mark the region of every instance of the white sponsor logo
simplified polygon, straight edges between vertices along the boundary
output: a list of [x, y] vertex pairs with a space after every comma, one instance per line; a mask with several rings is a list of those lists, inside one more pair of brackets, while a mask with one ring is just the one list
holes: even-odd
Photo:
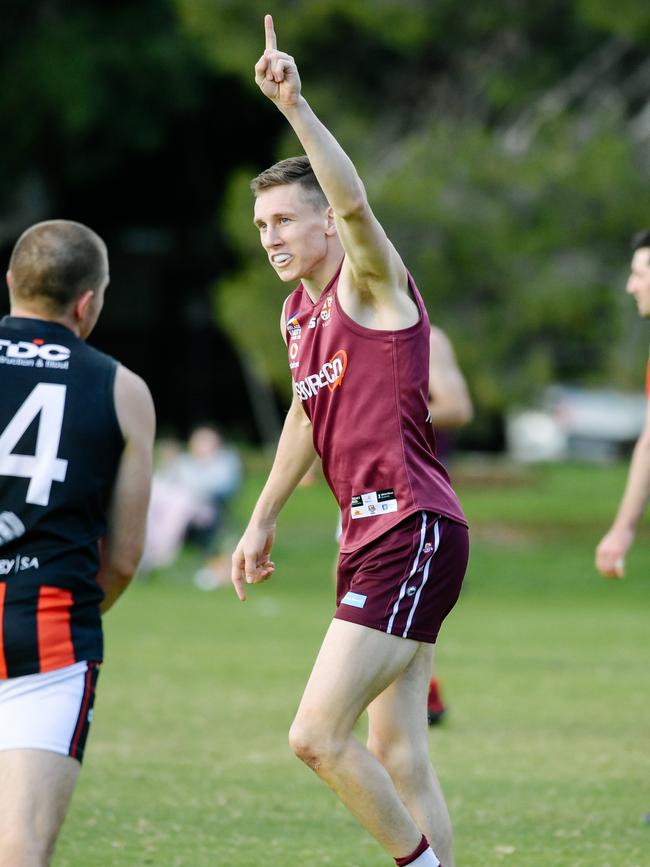
[[15, 343], [5, 339], [0, 339], [0, 356], [4, 351], [4, 356], [8, 358], [25, 359], [34, 359], [38, 358], [45, 361], [52, 361], [61, 362], [70, 359], [70, 349], [61, 345], [22, 341]]
[[56, 344], [45, 344], [43, 340], [13, 342], [5, 339], [0, 339], [0, 364], [27, 367], [69, 369], [69, 360], [71, 352], [69, 348]]
[[394, 512], [398, 511], [398, 503], [393, 491], [390, 491], [390, 497], [382, 502], [387, 491], [382, 491], [378, 492], [369, 492], [353, 497], [351, 507], [351, 519], [357, 519], [377, 516], [389, 512]]
[[13, 512], [0, 512], [0, 545], [13, 541], [23, 535], [26, 531], [25, 525]]
[[298, 354], [299, 348], [298, 350], [298, 345], [296, 342], [292, 342], [289, 349], [289, 356], [293, 362], [293, 360], [295, 360]]
[[341, 604], [349, 605], [350, 606], [359, 608], [363, 608], [365, 604], [367, 599], [366, 595], [359, 594], [349, 591], [341, 600]]
[[29, 569], [39, 569], [39, 562], [37, 557], [21, 556], [17, 556], [12, 559], [0, 559], [0, 575], [4, 576]]
[[336, 352], [329, 361], [325, 362], [318, 373], [310, 374], [303, 379], [294, 383], [296, 393], [300, 400], [304, 401], [317, 394], [319, 390], [326, 387], [332, 392], [341, 385], [347, 368], [347, 353], [341, 349]]

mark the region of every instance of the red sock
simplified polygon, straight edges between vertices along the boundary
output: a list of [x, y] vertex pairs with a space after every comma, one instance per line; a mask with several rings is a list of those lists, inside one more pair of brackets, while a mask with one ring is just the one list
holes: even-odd
[[413, 852], [405, 857], [401, 858], [395, 858], [395, 862], [399, 867], [403, 867], [410, 864], [414, 861], [424, 852], [429, 848], [429, 843], [426, 837], [422, 835], [421, 841]]

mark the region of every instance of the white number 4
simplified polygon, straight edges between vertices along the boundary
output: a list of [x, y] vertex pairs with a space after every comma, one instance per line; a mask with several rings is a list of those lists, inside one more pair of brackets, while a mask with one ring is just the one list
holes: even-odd
[[[57, 457], [62, 428], [66, 393], [66, 385], [39, 383], [33, 390], [0, 436], [0, 475], [30, 479], [26, 497], [27, 503], [43, 506], [48, 506], [53, 481], [63, 482], [66, 477], [68, 461]], [[16, 455], [13, 451], [22, 437], [40, 412], [35, 455]]]

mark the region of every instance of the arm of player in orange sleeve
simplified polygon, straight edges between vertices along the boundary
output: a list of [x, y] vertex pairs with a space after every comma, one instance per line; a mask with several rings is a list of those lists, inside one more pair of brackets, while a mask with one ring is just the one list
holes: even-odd
[[624, 574], [626, 554], [633, 542], [638, 523], [650, 498], [650, 401], [649, 401], [644, 428], [635, 446], [632, 457], [625, 490], [613, 524], [596, 549], [596, 567], [606, 578], [622, 578]]

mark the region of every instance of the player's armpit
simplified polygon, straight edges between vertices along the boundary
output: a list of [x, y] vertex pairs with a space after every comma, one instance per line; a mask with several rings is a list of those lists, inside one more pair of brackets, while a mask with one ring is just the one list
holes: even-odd
[[364, 193], [356, 208], [342, 214], [335, 212], [335, 220], [337, 231], [346, 255], [346, 261], [351, 273], [353, 285], [381, 300], [399, 292], [408, 293], [408, 280], [406, 268], [399, 255], [372, 211]]

